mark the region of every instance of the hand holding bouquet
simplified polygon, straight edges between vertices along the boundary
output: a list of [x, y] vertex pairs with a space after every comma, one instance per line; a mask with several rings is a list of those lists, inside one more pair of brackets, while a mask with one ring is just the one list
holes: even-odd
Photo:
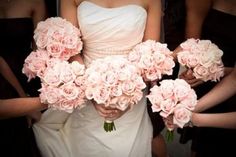
[[82, 107], [83, 101], [84, 103], [85, 93], [84, 95], [85, 88], [83, 84], [84, 80], [83, 75], [84, 75], [85, 67], [77, 62], [68, 63], [70, 62], [66, 61], [71, 57], [81, 52], [82, 46], [80, 30], [64, 19], [57, 17], [55, 18], [53, 17], [41, 22], [40, 22], [35, 30], [34, 38], [37, 46], [37, 50], [31, 52], [29, 56], [25, 59], [25, 62], [22, 71], [28, 78], [28, 82], [29, 81], [36, 76], [40, 78], [42, 83], [42, 87], [39, 91], [41, 92], [40, 96], [41, 102], [49, 105], [49, 107], [69, 112], [78, 107]]
[[[173, 124], [177, 125], [178, 127], [183, 128], [184, 125], [190, 121], [192, 111], [193, 111], [197, 103], [197, 96], [194, 91], [187, 82], [181, 79], [178, 79], [174, 80], [164, 80], [160, 82], [160, 86], [154, 86], [154, 87], [150, 89], [151, 93], [147, 96], [150, 101], [152, 105], [152, 111], [155, 112], [160, 112], [160, 114], [163, 118], [167, 118], [169, 116], [173, 116]], [[167, 124], [168, 133], [167, 131], [168, 139], [168, 140], [172, 140], [173, 136], [173, 126], [168, 126]]]
[[[107, 107], [116, 108], [123, 111], [130, 107], [130, 108], [138, 102], [144, 96], [142, 91], [146, 86], [136, 67], [129, 62], [125, 57], [121, 56], [110, 56], [105, 58], [93, 61], [87, 69], [85, 73], [86, 81], [85, 83], [87, 87], [85, 91], [86, 98], [94, 101], [98, 104], [104, 105]], [[114, 131], [115, 127], [113, 120], [105, 119], [104, 126], [105, 131]]]
[[209, 40], [188, 39], [188, 40], [182, 43], [181, 46], [183, 50], [182, 51], [178, 53], [177, 57], [180, 64], [189, 68], [193, 71], [193, 76], [194, 74], [195, 78], [200, 79], [203, 81], [219, 81], [220, 79], [224, 74], [224, 66], [222, 62], [221, 58], [223, 54], [222, 50], [221, 50], [213, 43]]

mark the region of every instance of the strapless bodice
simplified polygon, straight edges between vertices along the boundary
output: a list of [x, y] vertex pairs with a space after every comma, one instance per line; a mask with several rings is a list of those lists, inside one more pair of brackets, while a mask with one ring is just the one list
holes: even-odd
[[144, 29], [146, 24], [146, 19], [147, 15], [146, 10], [142, 7], [138, 5], [132, 4], [115, 8], [105, 8], [91, 2], [87, 1], [83, 1], [78, 7], [78, 19], [80, 28], [82, 35], [82, 39], [84, 43], [83, 55], [86, 66], [93, 60], [95, 59], [104, 57], [108, 55], [123, 55], [128, 53], [134, 46], [142, 41], [144, 33]]

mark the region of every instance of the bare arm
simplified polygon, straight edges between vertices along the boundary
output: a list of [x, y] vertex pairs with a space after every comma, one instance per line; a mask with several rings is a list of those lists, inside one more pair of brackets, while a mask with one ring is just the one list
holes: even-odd
[[26, 95], [22, 87], [16, 77], [12, 71], [9, 66], [1, 56], [0, 59], [0, 72], [3, 76], [15, 89], [21, 98], [22, 97], [26, 97]]
[[40, 111], [47, 108], [47, 105], [45, 104], [40, 103], [40, 101], [38, 97], [31, 98], [29, 97], [27, 98], [18, 98], [2, 100], [0, 98], [0, 119], [5, 118], [21, 116], [24, 116], [32, 112], [36, 111]]
[[[32, 16], [34, 28], [36, 28], [38, 23], [41, 21], [45, 20], [46, 18], [46, 7], [44, 1], [45, 0], [35, 0], [31, 2], [32, 4]], [[34, 41], [33, 42], [33, 49], [36, 49], [36, 45]]]
[[186, 39], [191, 38], [199, 38], [201, 37], [202, 27], [204, 21], [206, 16], [207, 16], [208, 12], [211, 7], [212, 3], [212, 0], [186, 0], [186, 20], [185, 31], [185, 35]]
[[[186, 9], [186, 14], [185, 33], [185, 37], [186, 39], [191, 38], [201, 38], [202, 26], [206, 16], [212, 4], [212, 0], [187, 0], [185, 1]], [[179, 45], [174, 51], [174, 57], [177, 62], [177, 54], [180, 50], [181, 52], [181, 47]]]
[[225, 128], [229, 128], [236, 129], [236, 112], [231, 112], [227, 113], [223, 113], [209, 114], [197, 113], [193, 113], [191, 121], [192, 121], [193, 125], [200, 127], [210, 127]]
[[195, 112], [200, 112], [217, 105], [218, 104], [224, 101], [229, 98], [235, 94], [236, 94], [236, 68], [234, 68], [234, 69], [229, 75], [224, 78], [210, 91], [200, 99], [199, 100], [197, 105], [195, 109]]
[[[79, 28], [79, 26], [77, 18], [77, 5], [82, 1], [78, 0], [79, 1], [71, 0], [61, 0], [60, 3], [60, 15], [63, 19], [64, 18], [70, 22], [75, 26], [78, 28]], [[70, 61], [74, 61], [75, 60], [81, 63], [82, 64], [84, 64], [81, 56], [80, 55], [79, 53], [78, 55], [76, 55], [70, 58]]]
[[147, 9], [147, 14], [148, 14], [147, 18], [146, 27], [144, 35], [144, 41], [149, 39], [153, 40], [160, 41], [161, 25], [162, 10], [161, 6], [161, 0], [148, 0]]
[[42, 21], [46, 19], [46, 7], [44, 1], [45, 0], [34, 0], [32, 15], [34, 25], [35, 29], [37, 25], [40, 21]]

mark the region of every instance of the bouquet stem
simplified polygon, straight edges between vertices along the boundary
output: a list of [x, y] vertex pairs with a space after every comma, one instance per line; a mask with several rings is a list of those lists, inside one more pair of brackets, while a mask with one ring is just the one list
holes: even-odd
[[172, 142], [174, 138], [174, 130], [167, 130], [165, 136], [167, 140], [167, 142]]
[[109, 120], [105, 120], [104, 123], [104, 129], [106, 132], [110, 132], [116, 130], [116, 128], [114, 122], [114, 121]]

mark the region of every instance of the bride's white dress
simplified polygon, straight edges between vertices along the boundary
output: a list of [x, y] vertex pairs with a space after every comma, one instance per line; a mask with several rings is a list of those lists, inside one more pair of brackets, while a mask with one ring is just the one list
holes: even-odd
[[[56, 111], [49, 109], [43, 113], [41, 121], [35, 124], [33, 127], [38, 146], [44, 157], [151, 157], [152, 128], [149, 117], [146, 110], [146, 98], [143, 98], [138, 104], [134, 106], [133, 110], [127, 112], [120, 118], [115, 121], [116, 131], [110, 132], [105, 132], [103, 128], [104, 119], [100, 117], [94, 107], [90, 102], [81, 110], [77, 110], [70, 114], [60, 111]], [[86, 65], [89, 66], [92, 60], [110, 55], [126, 55], [133, 46], [141, 42], [143, 37], [147, 14], [145, 9], [137, 5], [128, 5], [116, 8], [105, 8], [84, 0], [78, 7], [78, 19], [83, 38], [84, 46], [83, 56]]]

